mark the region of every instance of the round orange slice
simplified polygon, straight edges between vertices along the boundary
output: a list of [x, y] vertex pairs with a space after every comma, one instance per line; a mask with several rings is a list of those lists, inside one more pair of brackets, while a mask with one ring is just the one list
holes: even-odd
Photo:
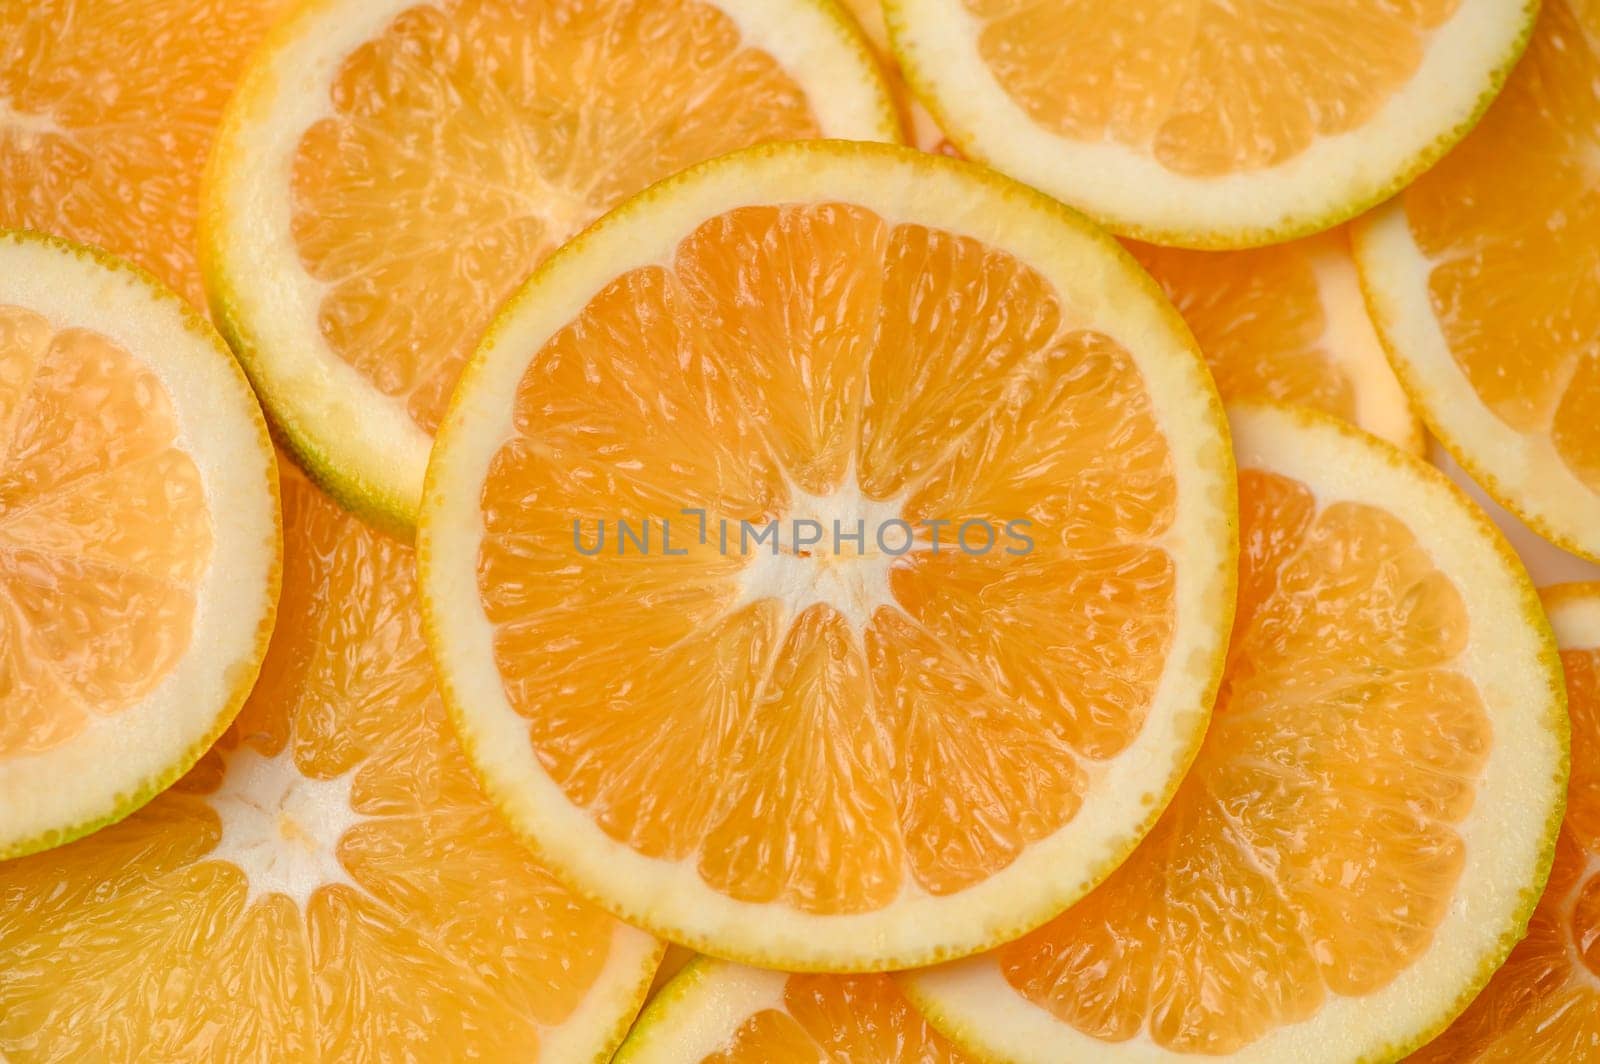
[[792, 974], [757, 969], [701, 957], [670, 982], [642, 1014], [612, 1064], [829, 1064], [837, 1061], [864, 1064], [970, 1064], [971, 1059], [931, 1027], [911, 1006], [893, 980], [885, 974], [846, 975]]
[[212, 160], [203, 220], [206, 285], [215, 313], [285, 438], [312, 475], [346, 505], [390, 532], [410, 538], [433, 435], [462, 366], [501, 301], [553, 250], [627, 196], [683, 167], [758, 142], [823, 136], [899, 140], [899, 122], [879, 68], [849, 18], [829, 0], [562, 0], [532, 5], [511, 0], [315, 0], [286, 21], [256, 55], [225, 117]]
[[1086, 211], [1118, 233], [1165, 245], [1218, 249], [1276, 243], [1333, 227], [1398, 191], [1445, 153], [1483, 115], [1525, 45], [1539, 0], [1198, 0], [1177, 4], [1164, 0], [885, 0], [893, 48], [911, 85], [959, 149]]
[[1341, 418], [1418, 455], [1424, 450], [1422, 427], [1394, 376], [1369, 318], [1352, 259], [1347, 232], [1343, 228], [1274, 247], [1231, 252], [1200, 252], [1129, 242], [1130, 251], [1152, 273], [1192, 328], [1225, 400], [1266, 399], [1317, 408]]
[[11, 1064], [91, 1059], [106, 1064], [203, 1061], [351, 1061], [602, 1061], [620, 1040], [644, 995], [662, 950], [654, 940], [573, 897], [539, 866], [494, 813], [458, 748], [435, 686], [422, 637], [410, 550], [364, 527], [292, 472], [283, 483], [287, 548], [282, 614], [261, 679], [235, 724], [185, 778], [126, 821], [63, 848], [0, 865], [0, 1051]]
[[1226, 1060], [1307, 1063], [1395, 1059], [1442, 1029], [1482, 987], [1523, 933], [1550, 868], [1567, 780], [1567, 724], [1555, 644], [1527, 576], [1493, 526], [1433, 467], [1325, 416], [1287, 407], [1231, 407], [1239, 474], [1242, 552], [1239, 608], [1221, 694], [1203, 750], [1162, 819], [1131, 858], [1091, 895], [1040, 930], [981, 957], [906, 977], [909, 993], [941, 1030], [975, 1052], [1017, 1062]]
[[419, 540], [430, 640], [462, 738], [509, 817], [572, 883], [625, 918], [704, 952], [791, 970], [861, 970], [909, 965], [983, 949], [1044, 921], [1106, 876], [1152, 822], [1199, 744], [1221, 663], [1234, 584], [1234, 480], [1219, 402], [1187, 330], [1141, 269], [1104, 233], [1052, 201], [981, 168], [890, 146], [813, 142], [740, 152], [654, 187], [566, 247], [507, 305], [459, 388], [431, 463]]
[[1561, 585], [1542, 594], [1557, 640], [1566, 678], [1572, 733], [1572, 770], [1566, 814], [1549, 883], [1523, 939], [1477, 999], [1446, 1033], [1408, 1059], [1414, 1064], [1571, 1064], [1592, 1060], [1600, 1053], [1600, 583]]
[[59, 844], [127, 814], [187, 770], [233, 718], [256, 676], [273, 622], [282, 565], [275, 460], [264, 419], [243, 375], [218, 336], [180, 299], [137, 268], [53, 238], [0, 231], [0, 859]]
[[1527, 55], [1501, 98], [1472, 137], [1425, 177], [1355, 230], [1357, 260], [1377, 324], [1401, 378], [1432, 431], [1456, 459], [1494, 498], [1551, 541], [1572, 552], [1600, 562], [1600, 357], [1600, 6], [1586, 0], [1548, 0]]

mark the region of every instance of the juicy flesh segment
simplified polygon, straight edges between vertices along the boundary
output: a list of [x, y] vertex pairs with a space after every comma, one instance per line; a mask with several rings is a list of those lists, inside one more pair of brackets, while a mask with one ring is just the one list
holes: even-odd
[[1409, 229], [1430, 264], [1429, 287], [1432, 307], [1458, 367], [1490, 411], [1519, 434], [1549, 437], [1562, 461], [1583, 484], [1600, 493], [1600, 425], [1593, 416], [1600, 403], [1600, 6], [1563, 0], [1546, 2], [1528, 52], [1480, 126], [1449, 156], [1403, 195]]
[[199, 184], [217, 122], [244, 57], [265, 32], [273, 12], [288, 0], [134, 0], [110, 5], [96, 0], [30, 0], [0, 5], [0, 211], [0, 228], [32, 228], [108, 249], [143, 265], [199, 307], [206, 303], [196, 264], [196, 207]]
[[560, 888], [497, 819], [459, 750], [432, 680], [420, 629], [410, 551], [367, 530], [297, 478], [285, 481], [287, 559], [280, 619], [260, 683], [230, 731], [179, 784], [122, 822], [63, 848], [4, 864], [0, 874], [0, 1054], [15, 1064], [80, 1060], [91, 1047], [105, 1061], [532, 1059], [541, 1029], [569, 1018], [598, 976], [616, 923]]
[[1448, 1031], [1411, 1058], [1414, 1064], [1464, 1064], [1468, 1062], [1519, 1064], [1591, 1061], [1600, 1047], [1600, 649], [1574, 649], [1561, 653], [1567, 683], [1572, 730], [1572, 771], [1565, 822], [1559, 838], [1550, 879], [1524, 938], [1480, 995]]
[[1173, 1052], [1226, 1053], [1248, 1045], [1279, 1026], [1308, 1018], [1332, 995], [1362, 995], [1381, 989], [1425, 950], [1449, 907], [1465, 854], [1454, 826], [1472, 807], [1474, 779], [1492, 744], [1490, 723], [1475, 687], [1450, 667], [1467, 638], [1464, 604], [1453, 584], [1430, 563], [1401, 518], [1364, 504], [1337, 502], [1319, 508], [1306, 485], [1275, 474], [1241, 471], [1241, 597], [1222, 693], [1198, 761], [1151, 835], [1105, 883], [1060, 918], [997, 953], [1004, 976], [1021, 994], [1091, 1037], [1121, 1042], [1144, 1034]]
[[783, 988], [783, 1009], [764, 1009], [747, 1018], [726, 1046], [703, 1059], [703, 1064], [896, 1064], [963, 1064], [969, 1059], [933, 1029], [909, 1003], [889, 976], [877, 974], [857, 976], [791, 975]]
[[332, 115], [309, 128], [298, 146], [293, 173], [293, 233], [304, 267], [324, 288], [319, 314], [321, 331], [334, 350], [430, 433], [434, 431], [462, 366], [497, 307], [544, 257], [623, 198], [688, 165], [758, 142], [816, 137], [821, 131], [801, 88], [769, 54], [744, 43], [732, 18], [703, 0], [561, 0], [531, 6], [511, 0], [461, 0], [412, 7], [348, 57], [332, 85]]
[[199, 470], [181, 444], [175, 411], [161, 381], [150, 369], [102, 334], [79, 328], [56, 329], [42, 316], [24, 308], [0, 305], [0, 758], [39, 753], [70, 741], [98, 718], [129, 708], [151, 692], [182, 658], [191, 642], [198, 587], [209, 567], [213, 545], [211, 519]]
[[[494, 457], [481, 496], [486, 531], [477, 572], [504, 686], [546, 771], [607, 833], [648, 857], [693, 862], [714, 891], [824, 914], [879, 909], [909, 890], [945, 895], [986, 879], [1075, 816], [1097, 761], [1116, 756], [1139, 734], [1173, 634], [1174, 564], [1163, 543], [1176, 503], [1171, 457], [1132, 357], [1109, 338], [1075, 324], [1046, 280], [1008, 254], [939, 230], [891, 223], [857, 206], [742, 207], [701, 224], [668, 262], [621, 275], [533, 357], [516, 396], [514, 433]], [[848, 533], [866, 525], [866, 542], [798, 548], [784, 529], [799, 516]], [[616, 522], [653, 523], [652, 553], [615, 540]], [[780, 521], [782, 549], [741, 543], [742, 529]], [[1031, 552], [1004, 529], [1030, 520]], [[684, 508], [705, 511], [703, 543]], [[671, 518], [673, 556], [660, 540], [661, 519]]]
[[1114, 143], [1149, 156], [1169, 171], [1199, 177], [1265, 169], [1290, 161], [1317, 141], [1363, 127], [1415, 75], [1435, 31], [1455, 13], [1461, 0], [1315, 0], [1293, 3], [1271, 0], [1142, 0], [1108, 5], [1099, 0], [965, 0], [965, 8], [979, 22], [977, 51], [1004, 91], [1040, 126], [1071, 140]]

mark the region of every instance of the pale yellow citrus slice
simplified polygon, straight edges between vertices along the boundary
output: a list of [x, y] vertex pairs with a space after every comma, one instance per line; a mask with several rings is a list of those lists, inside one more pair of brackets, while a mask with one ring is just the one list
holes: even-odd
[[1543, 599], [1559, 646], [1566, 679], [1572, 735], [1572, 767], [1567, 809], [1549, 883], [1524, 938], [1469, 1009], [1439, 1038], [1408, 1059], [1415, 1064], [1578, 1064], [1600, 1058], [1600, 583], [1564, 585], [1544, 590]]
[[1130, 250], [1162, 286], [1194, 332], [1225, 400], [1267, 399], [1322, 409], [1418, 455], [1424, 448], [1421, 425], [1394, 376], [1369, 318], [1351, 256], [1347, 232], [1342, 228], [1282, 245], [1234, 252], [1200, 252], [1128, 241]]
[[200, 179], [221, 111], [248, 51], [263, 37], [273, 15], [292, 0], [171, 0], [133, 5], [92, 0], [25, 0], [0, 6], [0, 228], [32, 228], [108, 249], [146, 268], [197, 306], [205, 306], [196, 258], [196, 224]]
[[1442, 1029], [1480, 989], [1523, 933], [1551, 865], [1567, 777], [1567, 725], [1555, 644], [1527, 576], [1493, 526], [1431, 466], [1320, 414], [1296, 408], [1230, 406], [1239, 471], [1242, 549], [1239, 608], [1223, 687], [1203, 750], [1162, 819], [1133, 856], [1089, 897], [1034, 933], [978, 958], [906, 977], [908, 992], [942, 1031], [975, 1050], [1018, 1062], [1289, 1061], [1304, 1064], [1395, 1059]]
[[54, 238], [0, 231], [0, 859], [61, 843], [130, 812], [188, 769], [233, 718], [256, 676], [273, 623], [281, 569], [276, 464], [264, 419], [243, 375], [218, 336], [179, 298], [138, 268]]
[[935, 1030], [913, 1009], [891, 977], [883, 974], [846, 975], [794, 974], [756, 969], [709, 958], [696, 959], [663, 989], [643, 1012], [612, 1064], [972, 1064], [972, 1060]]
[[[622, 916], [703, 952], [788, 969], [869, 969], [921, 963], [990, 946], [1045, 920], [1110, 872], [1152, 821], [1197, 747], [1221, 665], [1235, 572], [1233, 477], [1220, 405], [1190, 336], [1144, 272], [1102, 232], [1052, 201], [982, 168], [890, 146], [817, 142], [752, 149], [691, 171], [638, 197], [561, 252], [506, 306], [458, 391], [431, 463], [419, 540], [430, 637], [465, 744], [512, 820], [572, 882]], [[652, 550], [619, 538], [619, 520], [652, 536]]]
[[60, 849], [0, 865], [0, 1047], [12, 1064], [41, 1061], [198, 1062], [595, 1061], [612, 1051], [638, 1008], [662, 950], [656, 942], [567, 893], [533, 858], [496, 816], [454, 741], [422, 640], [410, 550], [360, 524], [292, 472], [283, 482], [287, 547], [284, 604], [261, 679], [233, 727], [184, 779], [126, 821]]
[[1590, 0], [1548, 0], [1533, 42], [1502, 97], [1472, 137], [1403, 195], [1362, 223], [1355, 232], [1357, 260], [1380, 333], [1429, 427], [1456, 459], [1492, 496], [1543, 535], [1566, 549], [1600, 562], [1600, 308], [1600, 6]]
[[212, 161], [202, 224], [206, 282], [212, 306], [282, 433], [315, 478], [349, 507], [393, 533], [410, 536], [432, 438], [462, 365], [499, 304], [551, 251], [627, 196], [687, 165], [757, 142], [822, 136], [896, 140], [900, 129], [886, 85], [860, 34], [831, 0], [556, 0], [531, 6], [514, 0], [314, 0], [285, 22], [256, 55], [224, 119]]
[[885, 0], [893, 47], [908, 81], [959, 149], [1086, 211], [1119, 233], [1157, 243], [1215, 250], [1275, 243], [1332, 227], [1386, 198], [1431, 165], [1468, 131], [1492, 100], [1525, 45], [1539, 0], [1100, 0]]

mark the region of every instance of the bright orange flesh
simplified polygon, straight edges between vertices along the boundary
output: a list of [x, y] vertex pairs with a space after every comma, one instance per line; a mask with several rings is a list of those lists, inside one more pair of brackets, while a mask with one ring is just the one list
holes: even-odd
[[[881, 909], [909, 889], [943, 896], [988, 878], [1076, 815], [1091, 762], [1120, 754], [1141, 729], [1174, 632], [1174, 563], [1161, 542], [1177, 506], [1172, 461], [1139, 372], [1123, 348], [1074, 322], [1043, 277], [1005, 253], [919, 225], [895, 225], [858, 206], [744, 207], [707, 221], [681, 243], [670, 263], [623, 274], [532, 357], [516, 399], [514, 435], [495, 456], [484, 486], [479, 586], [506, 692], [547, 772], [611, 836], [650, 857], [693, 861], [710, 887], [739, 900], [782, 903], [815, 914]], [[869, 527], [864, 554], [848, 543], [815, 552], [740, 545], [741, 525], [805, 517]], [[904, 536], [873, 542], [889, 517], [913, 523], [947, 521], [937, 553], [927, 524], [916, 528], [918, 547], [895, 558]], [[617, 520], [652, 523], [656, 549], [618, 554]], [[985, 520], [998, 534], [987, 554], [956, 549], [960, 523]], [[575, 520], [590, 551], [601, 519], [612, 535], [592, 557], [574, 548]], [[1031, 520], [1031, 553], [1003, 530], [1012, 520]], [[705, 510], [706, 543], [681, 508]], [[661, 519], [673, 521], [673, 557], [660, 540]]]
[[211, 520], [198, 467], [178, 443], [179, 427], [170, 397], [153, 371], [103, 335], [80, 328], [57, 330], [37, 312], [0, 304], [0, 758], [40, 753], [69, 741], [97, 718], [129, 707], [151, 692], [181, 659], [191, 642], [197, 589], [209, 566], [213, 546]]
[[108, 4], [100, 0], [30, 0], [0, 5], [0, 189], [0, 228], [32, 228], [108, 249], [147, 268], [199, 307], [205, 302], [196, 264], [196, 217], [199, 182], [217, 122], [244, 57], [265, 32], [273, 12], [289, 0], [169, 0]]
[[1169, 170], [1194, 177], [1261, 170], [1294, 159], [1316, 140], [1359, 129], [1415, 74], [1433, 31], [1454, 14], [1461, 0], [1311, 0], [1289, 4], [1273, 0], [1136, 0], [1109, 5], [1100, 0], [965, 0], [965, 7], [980, 23], [978, 51], [1006, 92], [1040, 125], [1065, 137], [1088, 142], [1108, 141], [1150, 156]]
[[1572, 772], [1566, 818], [1557, 845], [1554, 866], [1545, 893], [1530, 922], [1527, 935], [1471, 1006], [1446, 1033], [1410, 1058], [1413, 1064], [1466, 1064], [1470, 1062], [1517, 1064], [1566, 1064], [1594, 1060], [1600, 1053], [1600, 648], [1566, 650], [1561, 655], [1567, 683], [1572, 732]]
[[703, 0], [568, 0], [529, 6], [512, 0], [443, 0], [410, 9], [347, 59], [333, 87], [334, 116], [313, 125], [301, 140], [294, 167], [294, 236], [306, 269], [329, 288], [320, 308], [320, 327], [335, 351], [385, 394], [402, 401], [417, 424], [432, 433], [467, 356], [499, 304], [545, 256], [620, 200], [684, 166], [757, 142], [818, 136], [820, 129], [801, 87], [766, 53], [744, 44], [732, 19]]
[[[370, 532], [295, 477], [284, 482], [288, 547], [280, 620], [259, 685], [229, 733], [181, 782], [130, 817], [75, 844], [0, 865], [0, 1055], [14, 1064], [39, 1061], [396, 1060], [535, 1059], [541, 1029], [570, 1017], [601, 970], [617, 923], [560, 889], [493, 814], [450, 731], [422, 643], [409, 550]], [[297, 867], [319, 873], [272, 894]], [[338, 801], [319, 807], [306, 799], [332, 793]]]
[[1412, 235], [1431, 262], [1429, 286], [1433, 310], [1462, 373], [1490, 410], [1516, 432], [1549, 437], [1573, 475], [1600, 493], [1600, 421], [1593, 416], [1600, 399], [1600, 4], [1570, 0], [1547, 0], [1528, 52], [1480, 126], [1444, 161], [1407, 190], [1402, 201]]
[[1247, 1046], [1274, 1028], [1313, 1015], [1330, 995], [1364, 995], [1383, 987], [1425, 951], [1448, 908], [1465, 858], [1455, 825], [1472, 807], [1474, 777], [1487, 758], [1492, 729], [1475, 687], [1451, 666], [1467, 640], [1465, 607], [1455, 586], [1433, 566], [1400, 516], [1350, 501], [1319, 508], [1306, 485], [1279, 475], [1247, 470], [1240, 474], [1242, 552], [1239, 609], [1217, 713], [1196, 764], [1154, 830], [1129, 860], [1085, 900], [1045, 927], [997, 952], [1003, 974], [1019, 992], [1088, 1036], [1120, 1042], [1143, 1033], [1173, 1052], [1226, 1053]]

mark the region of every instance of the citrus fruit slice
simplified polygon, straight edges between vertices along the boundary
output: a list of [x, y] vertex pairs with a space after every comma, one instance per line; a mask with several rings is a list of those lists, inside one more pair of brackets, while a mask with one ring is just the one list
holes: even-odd
[[1421, 427], [1391, 369], [1366, 311], [1346, 232], [1343, 228], [1282, 245], [1234, 252], [1206, 252], [1167, 248], [1129, 241], [1129, 249], [1156, 278], [1194, 332], [1225, 400], [1270, 399], [1324, 410], [1418, 455], [1424, 447]]
[[1558, 659], [1535, 593], [1499, 533], [1435, 469], [1321, 414], [1270, 405], [1230, 407], [1240, 476], [1241, 594], [1228, 665], [1206, 745], [1162, 819], [1134, 855], [1089, 897], [1038, 931], [979, 958], [908, 977], [907, 990], [938, 1027], [967, 1046], [1020, 1062], [1215, 1059], [1314, 1063], [1393, 1059], [1440, 1030], [1485, 982], [1523, 932], [1549, 869], [1566, 785], [1567, 728]]
[[564, 249], [507, 305], [459, 388], [431, 463], [419, 542], [430, 637], [458, 727], [493, 793], [554, 866], [619, 915], [705, 953], [795, 970], [901, 967], [984, 948], [1042, 922], [1105, 876], [1148, 828], [1198, 746], [1221, 665], [1235, 577], [1233, 476], [1221, 407], [1187, 330], [1132, 259], [1082, 217], [988, 170], [899, 147], [814, 141], [747, 150], [655, 187]]
[[1440, 165], [1354, 231], [1357, 259], [1374, 317], [1401, 378], [1431, 429], [1460, 464], [1497, 499], [1539, 532], [1569, 550], [1600, 562], [1600, 376], [1600, 5], [1552, 0], [1545, 4], [1533, 43], [1500, 100], [1475, 133]]
[[573, 897], [550, 877], [495, 815], [455, 742], [436, 690], [421, 633], [410, 550], [363, 526], [292, 471], [283, 481], [287, 550], [282, 614], [261, 679], [234, 725], [184, 780], [120, 824], [60, 849], [0, 865], [0, 1048], [13, 1064], [41, 1061], [297, 1061], [598, 1060], [614, 1048], [641, 1001], [662, 951], [654, 940]]
[[206, 304], [195, 259], [199, 183], [219, 116], [246, 54], [264, 35], [273, 14], [290, 0], [171, 0], [139, 6], [135, 17], [127, 7], [95, 0], [31, 0], [0, 5], [0, 189], [0, 227], [37, 229], [110, 250], [149, 270], [197, 306]]
[[55, 845], [129, 813], [189, 768], [238, 711], [260, 666], [275, 614], [281, 563], [275, 460], [264, 419], [243, 375], [217, 335], [182, 301], [137, 268], [50, 237], [0, 232], [0, 859]]
[[1600, 855], [1600, 583], [1565, 585], [1544, 590], [1543, 599], [1559, 648], [1566, 679], [1572, 735], [1572, 770], [1566, 813], [1548, 886], [1523, 940], [1466, 1012], [1440, 1037], [1409, 1059], [1414, 1064], [1570, 1064], [1594, 1060], [1600, 1052]]
[[898, 120], [880, 72], [856, 29], [836, 6], [817, 0], [568, 0], [532, 6], [512, 0], [323, 0], [301, 9], [258, 51], [223, 121], [212, 163], [202, 226], [206, 280], [214, 311], [286, 439], [316, 479], [346, 505], [389, 531], [409, 537], [434, 432], [460, 369], [497, 306], [547, 254], [626, 196], [689, 164], [758, 142], [821, 136], [898, 140]]
[[926, 151], [952, 155], [959, 154], [927, 110], [908, 88], [890, 48], [882, 4], [877, 0], [842, 0], [875, 52], [900, 113], [903, 128], [911, 145]]
[[1302, 0], [1288, 5], [1274, 0], [1131, 0], [1109, 8], [1098, 0], [885, 0], [892, 45], [910, 84], [961, 150], [1080, 208], [1121, 234], [1161, 244], [1216, 249], [1275, 243], [1331, 227], [1393, 194], [1440, 157], [1483, 114], [1526, 42], [1539, 0]]
[[614, 1060], [614, 1064], [828, 1064], [835, 1061], [853, 1064], [968, 1064], [970, 1059], [936, 1031], [913, 1009], [891, 977], [883, 974], [848, 975], [794, 974], [750, 968], [711, 958], [699, 958], [673, 979], [644, 1011]]

